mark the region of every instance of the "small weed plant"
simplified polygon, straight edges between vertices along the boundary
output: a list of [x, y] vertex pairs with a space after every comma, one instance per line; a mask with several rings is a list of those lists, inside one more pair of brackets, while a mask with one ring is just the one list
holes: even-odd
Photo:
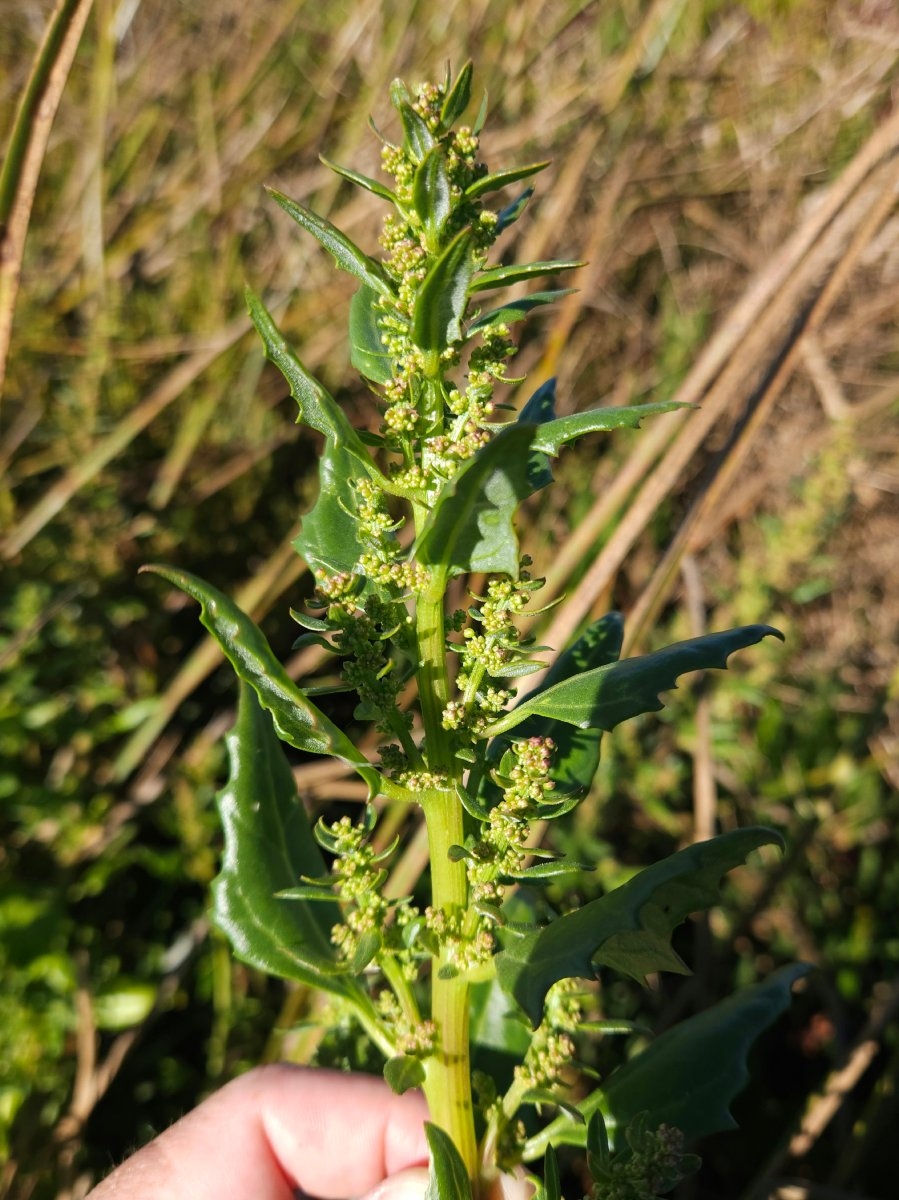
[[[585, 796], [598, 766], [602, 736], [627, 718], [662, 707], [658, 696], [685, 672], [725, 666], [729, 655], [777, 631], [759, 624], [715, 633], [621, 661], [622, 620], [613, 612], [590, 624], [530, 689], [517, 696], [510, 685], [543, 668], [545, 648], [521, 631], [522, 615], [540, 612], [541, 579], [519, 547], [515, 523], [520, 504], [552, 482], [551, 462], [574, 440], [628, 426], [673, 407], [660, 403], [555, 416], [555, 384], [546, 382], [517, 408], [508, 403], [513, 325], [566, 293], [542, 289], [501, 304], [492, 298], [510, 285], [559, 276], [579, 265], [566, 260], [495, 266], [494, 247], [528, 205], [542, 162], [490, 172], [478, 156], [485, 105], [470, 126], [460, 123], [471, 102], [471, 64], [440, 84], [390, 90], [403, 138], [381, 141], [385, 183], [327, 164], [387, 207], [376, 260], [323, 218], [277, 191], [272, 197], [359, 282], [350, 310], [351, 360], [376, 395], [379, 429], [357, 429], [290, 348], [260, 298], [248, 292], [249, 310], [267, 352], [289, 384], [302, 422], [323, 436], [318, 499], [303, 520], [296, 547], [314, 573], [316, 590], [296, 619], [304, 642], [334, 657], [338, 683], [306, 689], [293, 682], [257, 627], [226, 595], [181, 569], [150, 567], [199, 602], [203, 621], [240, 677], [240, 704], [229, 742], [230, 778], [218, 800], [225, 833], [224, 864], [214, 884], [214, 916], [243, 962], [329, 994], [332, 1007], [356, 1020], [384, 1060], [384, 1076], [395, 1091], [422, 1087], [430, 1108], [431, 1200], [479, 1200], [501, 1173], [530, 1168], [542, 1200], [562, 1200], [555, 1146], [574, 1145], [585, 1151], [592, 1200], [644, 1200], [666, 1194], [699, 1163], [686, 1147], [698, 1137], [734, 1125], [728, 1105], [743, 1083], [750, 1042], [784, 1009], [803, 966], [788, 967], [657, 1037], [599, 1083], [577, 1067], [583, 1040], [631, 1031], [602, 1014], [601, 974], [617, 972], [641, 981], [651, 972], [686, 970], [671, 944], [672, 932], [689, 914], [716, 904], [721, 877], [778, 834], [766, 828], [735, 829], [648, 866], [614, 890], [560, 915], [538, 901], [544, 883], [586, 868], [541, 849], [534, 827], [566, 818]], [[309, 823], [281, 742], [305, 754], [337, 757], [361, 776], [370, 794], [360, 818]], [[402, 810], [421, 810], [428, 831], [428, 865], [411, 894], [396, 894], [390, 879], [400, 840], [385, 844], [382, 821], [401, 827]], [[327, 715], [330, 693], [350, 693], [351, 730]], [[471, 576], [470, 604], [460, 610], [448, 601]], [[511, 187], [519, 193], [494, 207], [488, 201]]]

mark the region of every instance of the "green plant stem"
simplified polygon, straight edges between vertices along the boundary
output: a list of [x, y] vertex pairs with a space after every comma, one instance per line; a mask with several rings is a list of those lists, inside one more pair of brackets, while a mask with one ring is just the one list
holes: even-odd
[[443, 727], [442, 718], [448, 699], [448, 683], [446, 667], [446, 636], [443, 606], [444, 582], [443, 576], [435, 575], [424, 593], [420, 596], [416, 609], [416, 620], [419, 661], [418, 672], [419, 697], [425, 736], [425, 748], [429, 769], [433, 772], [452, 777], [454, 769], [448, 732]]
[[[449, 974], [452, 966], [444, 946], [433, 965], [431, 1018], [437, 1025], [439, 1041], [436, 1053], [427, 1060], [425, 1090], [432, 1120], [450, 1135], [464, 1162], [476, 1194], [478, 1167], [470, 1077], [469, 1044], [469, 985], [463, 976]], [[459, 767], [453, 759], [449, 735], [442, 725], [442, 714], [448, 698], [443, 600], [443, 579], [435, 579], [419, 600], [416, 613], [419, 658], [418, 679], [427, 760], [430, 770], [445, 775], [450, 783], [458, 777]], [[450, 860], [450, 847], [464, 841], [463, 809], [452, 787], [432, 791], [423, 803], [428, 833], [433, 909], [446, 914], [464, 916], [468, 907], [468, 884], [464, 863]]]
[[401, 968], [390, 955], [383, 957], [380, 961], [380, 965], [385, 978], [390, 985], [405, 1017], [415, 1027], [421, 1023], [421, 1015], [412, 988], [404, 976]]
[[[432, 1018], [440, 1032], [437, 1053], [427, 1060], [425, 1088], [432, 1120], [451, 1136], [465, 1164], [474, 1188], [477, 1183], [477, 1149], [474, 1130], [469, 1057], [469, 985], [463, 976], [442, 977], [442, 970], [450, 966], [445, 949], [435, 961], [432, 982]], [[447, 791], [438, 803], [430, 802], [425, 810], [429, 838], [433, 908], [438, 911], [464, 913], [467, 908], [467, 880], [464, 863], [451, 861], [449, 854], [450, 846], [461, 844], [464, 835], [461, 805], [453, 792]]]

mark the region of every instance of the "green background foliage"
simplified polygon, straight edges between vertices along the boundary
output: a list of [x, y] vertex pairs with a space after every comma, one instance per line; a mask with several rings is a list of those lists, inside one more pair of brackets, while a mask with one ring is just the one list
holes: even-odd
[[[553, 828], [554, 848], [597, 869], [574, 877], [574, 900], [586, 905], [648, 863], [707, 833], [711, 802], [719, 829], [770, 825], [786, 839], [786, 857], [764, 854], [726, 883], [724, 908], [678, 932], [674, 945], [695, 971], [688, 981], [664, 976], [647, 991], [616, 978], [604, 991], [607, 1016], [662, 1028], [799, 957], [820, 967], [754, 1056], [754, 1080], [734, 1109], [742, 1128], [704, 1143], [705, 1168], [678, 1195], [763, 1197], [790, 1181], [888, 1198], [899, 1049], [887, 1016], [895, 1004], [899, 753], [898, 607], [896, 216], [858, 206], [813, 239], [788, 275], [794, 240], [886, 124], [899, 66], [899, 27], [890, 5], [798, 1], [442, 4], [439, 17], [422, 5], [165, 5], [152, 0], [133, 11], [97, 1], [66, 88], [35, 197], [0, 420], [0, 529], [4, 601], [0, 618], [0, 1191], [10, 1197], [81, 1196], [107, 1166], [244, 1066], [279, 1055], [377, 1068], [354, 1031], [335, 1028], [320, 1042], [308, 1024], [322, 1000], [235, 963], [205, 917], [221, 844], [213, 798], [225, 772], [220, 736], [235, 720], [235, 691], [213, 643], [199, 639], [194, 615], [136, 571], [147, 560], [188, 566], [241, 600], [296, 677], [330, 683], [314, 645], [291, 649], [297, 630], [286, 614], [312, 587], [290, 544], [312, 499], [319, 444], [294, 426], [295, 405], [265, 361], [242, 305], [244, 281], [265, 297], [285, 334], [357, 423], [365, 424], [367, 390], [347, 369], [346, 319], [353, 283], [263, 195], [274, 184], [373, 249], [378, 213], [318, 162], [317, 153], [376, 177], [378, 153], [365, 121], [390, 122], [385, 86], [398, 73], [417, 81], [472, 56], [491, 105], [487, 160], [552, 162], [510, 238], [516, 259], [587, 259], [570, 296], [523, 327], [519, 360], [535, 380], [557, 374], [560, 416], [597, 404], [669, 400], [682, 385], [709, 431], [663, 483], [656, 470], [681, 428], [677, 414], [568, 451], [554, 489], [529, 501], [522, 547], [550, 569], [548, 588], [584, 603], [583, 619], [621, 608], [643, 651], [727, 626], [771, 621], [788, 641], [745, 657], [709, 692], [692, 682], [670, 696], [660, 721], [634, 721], [605, 736], [598, 780], [571, 826]], [[0, 41], [0, 128], [8, 130], [49, 7], [12, 3]], [[295, 762], [296, 783], [310, 811], [355, 812], [368, 789], [333, 760]], [[859, 1069], [826, 1136], [784, 1143], [830, 1071], [848, 1061]], [[843, 266], [839, 287], [766, 408], [766, 387], [819, 280]], [[645, 1036], [638, 1031], [585, 1044], [583, 1056], [605, 1073]], [[712, 341], [741, 312], [749, 312], [718, 376], [696, 374]], [[624, 560], [591, 579], [621, 537], [627, 497], [643, 515]], [[556, 647], [569, 635], [549, 612], [533, 632]], [[869, 185], [889, 200], [896, 183], [878, 158]], [[687, 530], [686, 551], [666, 577], [656, 564]], [[551, 901], [571, 902], [571, 876], [552, 884]], [[740, 310], [744, 297], [768, 286], [766, 305]], [[871, 1033], [871, 1064], [853, 1054]]]

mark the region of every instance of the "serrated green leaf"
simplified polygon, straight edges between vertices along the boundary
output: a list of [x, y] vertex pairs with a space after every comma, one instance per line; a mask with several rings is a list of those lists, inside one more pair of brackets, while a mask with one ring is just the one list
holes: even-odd
[[297, 223], [314, 237], [331, 255], [337, 266], [353, 275], [362, 282], [385, 295], [392, 295], [391, 286], [379, 263], [367, 255], [333, 224], [275, 189], [267, 188], [268, 193]]
[[535, 439], [535, 449], [556, 457], [562, 446], [588, 433], [609, 431], [621, 428], [636, 428], [647, 417], [672, 411], [686, 406], [678, 402], [666, 401], [636, 406], [600, 408], [559, 418], [542, 425]]
[[541, 929], [518, 938], [509, 938], [505, 949], [496, 958], [497, 975], [504, 989], [516, 999], [536, 1028], [542, 1018], [544, 1001], [549, 988], [561, 978], [594, 978], [596, 966], [609, 966], [640, 981], [651, 971], [666, 970], [684, 974], [687, 970], [670, 945], [670, 934], [690, 913], [713, 906], [719, 900], [719, 880], [730, 870], [742, 863], [750, 852], [764, 844], [783, 844], [780, 835], [771, 829], [758, 827], [732, 831], [702, 843], [694, 844], [639, 872], [626, 884]]
[[258, 969], [347, 997], [361, 992], [355, 981], [339, 969], [329, 932], [342, 917], [334, 898], [324, 904], [286, 903], [275, 894], [295, 884], [302, 875], [325, 875], [325, 864], [316, 845], [289, 766], [274, 731], [271, 718], [260, 705], [251, 687], [241, 684], [237, 722], [227, 738], [230, 767], [229, 781], [217, 798], [225, 839], [221, 871], [212, 884], [214, 921], [227, 935], [238, 958]]
[[475, 199], [489, 192], [498, 190], [510, 184], [532, 176], [542, 171], [550, 165], [548, 160], [507, 169], [483, 176], [470, 185], [465, 192], [465, 197], [470, 200]]
[[345, 447], [327, 442], [319, 461], [319, 493], [313, 508], [302, 518], [300, 532], [293, 542], [293, 546], [313, 571], [324, 570], [328, 575], [352, 571], [364, 550], [358, 535], [357, 503], [353, 482], [363, 477], [358, 457]]
[[378, 181], [356, 171], [339, 165], [320, 155], [320, 161], [332, 171], [341, 177], [365, 189], [378, 197], [393, 203], [396, 198], [395, 193], [390, 188]]
[[586, 264], [582, 261], [554, 260], [522, 264], [514, 264], [489, 269], [478, 273], [470, 285], [468, 290], [471, 294], [496, 287], [505, 286], [535, 278], [581, 267]]
[[751, 625], [687, 640], [645, 656], [623, 660], [585, 672], [538, 693], [488, 727], [487, 736], [495, 736], [519, 725], [525, 717], [537, 714], [580, 727], [609, 731], [622, 721], [644, 712], [657, 711], [664, 707], [658, 693], [675, 687], [678, 677], [689, 671], [725, 668], [730, 653], [757, 643], [767, 636], [784, 637], [779, 631], [767, 625]]
[[[271, 713], [276, 731], [280, 739], [306, 753], [337, 757], [349, 764], [367, 782], [372, 796], [378, 793], [381, 778], [347, 735], [313, 704], [287, 674], [256, 624], [228, 597], [210, 584], [183, 570], [155, 564], [140, 568], [159, 575], [198, 601], [201, 608], [201, 622], [213, 636], [241, 681], [253, 688], [263, 708]], [[283, 887], [295, 882], [295, 878], [284, 882]]]
[[509, 325], [526, 318], [534, 309], [548, 305], [565, 296], [572, 294], [576, 289], [555, 289], [533, 293], [526, 297], [511, 301], [499, 308], [483, 314], [476, 318], [468, 327], [469, 335], [500, 324]]
[[436, 261], [416, 293], [411, 334], [413, 342], [422, 350], [432, 355], [438, 355], [462, 338], [461, 322], [466, 309], [469, 286], [474, 269], [471, 231], [466, 229], [457, 234]]
[[464, 113], [470, 103], [473, 68], [471, 60], [464, 64], [455, 80], [445, 96], [441, 111], [440, 125], [442, 132], [447, 132]]
[[464, 1162], [449, 1135], [438, 1126], [426, 1121], [425, 1130], [430, 1152], [430, 1176], [425, 1200], [472, 1200], [471, 1185]]
[[388, 383], [394, 374], [392, 360], [383, 343], [377, 321], [377, 311], [375, 304], [379, 293], [364, 285], [351, 298], [349, 328], [352, 366], [366, 378], [380, 384]]
[[245, 292], [249, 314], [262, 339], [267, 357], [278, 367], [287, 382], [298, 407], [298, 420], [324, 435], [333, 445], [346, 448], [364, 472], [376, 482], [383, 483], [384, 479], [343, 411], [326, 389], [308, 372], [290, 348], [263, 302], [251, 289], [247, 288]]
[[[580, 1105], [586, 1117], [601, 1106], [619, 1129], [627, 1126], [639, 1112], [647, 1111], [650, 1128], [664, 1123], [681, 1129], [688, 1141], [737, 1127], [729, 1107], [749, 1079], [746, 1059], [753, 1042], [790, 1006], [792, 985], [813, 969], [808, 964], [793, 964], [779, 969], [765, 980], [741, 990], [711, 1008], [684, 1021], [659, 1036], [645, 1050], [614, 1072], [600, 1090]], [[571, 1126], [574, 1143], [581, 1144], [581, 1127]]]
[[425, 1080], [425, 1072], [424, 1067], [420, 1059], [407, 1055], [397, 1055], [387, 1060], [383, 1069], [384, 1079], [396, 1094], [402, 1094], [414, 1088], [421, 1087]]
[[534, 426], [511, 425], [505, 428], [465, 464], [440, 494], [417, 542], [416, 555], [419, 561], [441, 579], [468, 572], [505, 573], [517, 579], [520, 559], [517, 537], [512, 523], [515, 512], [522, 499], [531, 494], [532, 488], [528, 466], [528, 453], [534, 433]]
[[418, 163], [422, 161], [435, 144], [435, 138], [424, 119], [417, 113], [407, 101], [401, 100], [397, 107], [403, 127], [405, 147], [410, 157]]
[[442, 148], [438, 144], [427, 154], [416, 170], [413, 183], [413, 205], [425, 229], [430, 247], [436, 249], [445, 224], [451, 210], [451, 189]]

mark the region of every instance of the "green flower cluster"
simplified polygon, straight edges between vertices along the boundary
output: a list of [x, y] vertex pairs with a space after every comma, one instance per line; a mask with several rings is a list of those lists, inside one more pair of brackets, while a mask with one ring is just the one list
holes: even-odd
[[[342, 907], [342, 920], [331, 929], [331, 941], [338, 948], [341, 958], [358, 971], [376, 959], [383, 967], [387, 958], [395, 964], [405, 979], [412, 981], [417, 977], [420, 959], [429, 952], [420, 943], [418, 934], [424, 926], [420, 912], [408, 899], [390, 901], [381, 894], [388, 875], [387, 864], [397, 848], [397, 841], [378, 852], [369, 840], [376, 822], [374, 809], [367, 805], [362, 821], [355, 823], [345, 816], [330, 824], [320, 821], [315, 831], [319, 843], [334, 855], [330, 876], [318, 882], [331, 884]], [[405, 1042], [418, 1039], [421, 1047], [434, 1041], [427, 1029], [419, 1030], [420, 1020], [412, 1021], [406, 1016], [401, 1031]], [[393, 994], [385, 990], [379, 997], [380, 1008], [390, 1002], [383, 998]]]
[[538, 806], [553, 790], [554, 784], [549, 775], [554, 744], [550, 738], [534, 737], [512, 743], [508, 756], [512, 764], [499, 802], [490, 809], [479, 830], [479, 837], [472, 847], [466, 861], [472, 900], [478, 905], [497, 906], [502, 902], [505, 884], [524, 867], [532, 822], [538, 814]]
[[684, 1152], [685, 1137], [680, 1129], [662, 1123], [655, 1129], [648, 1128], [646, 1112], [638, 1114], [625, 1129], [621, 1148], [612, 1153], [598, 1112], [592, 1121], [588, 1139], [588, 1166], [595, 1185], [583, 1200], [657, 1200], [666, 1195], [679, 1183], [697, 1170], [701, 1164], [700, 1158], [694, 1154]]
[[[525, 568], [531, 560], [525, 559], [517, 581], [504, 577], [492, 579], [488, 584], [486, 597], [473, 597], [481, 605], [469, 607], [468, 613], [458, 613], [452, 627], [462, 630], [463, 642], [448, 642], [448, 648], [457, 653], [462, 661], [456, 681], [459, 696], [448, 703], [443, 712], [443, 726], [447, 729], [468, 731], [475, 741], [488, 723], [505, 709], [513, 693], [507, 689], [494, 686], [489, 680], [526, 674], [540, 665], [529, 657], [538, 648], [532, 639], [522, 638], [514, 620], [530, 601], [531, 594], [543, 585], [543, 580], [533, 580]], [[474, 624], [462, 628], [466, 615]]]
[[432, 495], [489, 440], [495, 381], [506, 378], [506, 361], [516, 352], [505, 325], [489, 326], [480, 332], [481, 344], [469, 348], [466, 384], [460, 387], [446, 380], [446, 371], [459, 365], [464, 339], [459, 338], [430, 358], [414, 340], [414, 319], [422, 288], [435, 261], [463, 235], [471, 273], [483, 267], [489, 249], [501, 231], [500, 217], [468, 192], [488, 171], [478, 159], [479, 137], [469, 126], [445, 128], [442, 115], [448, 84], [422, 84], [413, 98], [398, 81], [392, 92], [407, 132], [411, 124], [414, 147], [384, 142], [381, 165], [394, 182], [393, 210], [384, 220], [379, 242], [384, 252], [383, 268], [393, 287], [390, 294], [378, 296], [373, 308], [382, 347], [390, 364], [390, 377], [381, 384], [384, 402], [380, 432], [385, 448], [401, 459], [391, 467], [391, 481], [402, 493]]
[[581, 988], [577, 980], [565, 979], [552, 986], [547, 997], [544, 1019], [533, 1036], [523, 1062], [514, 1068], [514, 1077], [517, 1085], [524, 1090], [551, 1090], [563, 1082], [563, 1074], [571, 1065], [576, 1053], [576, 1046], [573, 1038], [582, 1017]]

